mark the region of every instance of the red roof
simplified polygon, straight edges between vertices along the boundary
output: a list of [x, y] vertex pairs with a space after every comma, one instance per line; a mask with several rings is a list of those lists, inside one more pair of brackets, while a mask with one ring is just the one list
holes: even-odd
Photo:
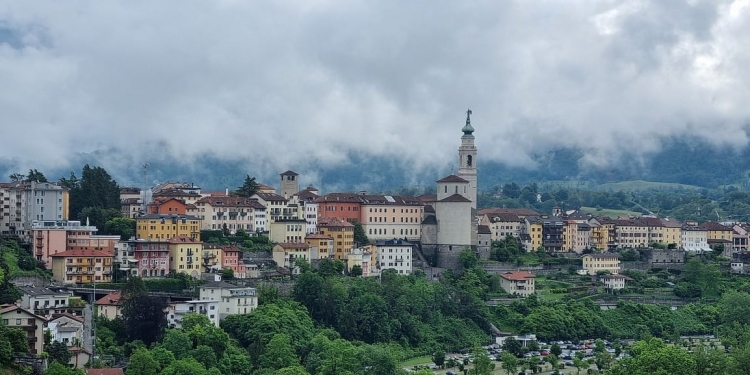
[[307, 239], [334, 239], [330, 236], [324, 235], [323, 234], [313, 233], [314, 234], [309, 234], [304, 238]]
[[69, 250], [50, 255], [53, 257], [113, 257], [114, 254], [107, 252], [99, 250]]
[[117, 306], [121, 305], [122, 292], [120, 291], [114, 291], [99, 299], [94, 303], [97, 305], [108, 305]]
[[176, 236], [170, 239], [169, 238], [169, 243], [175, 244], [186, 243], [192, 243], [197, 244], [202, 242], [193, 238], [183, 235], [180, 236]]
[[276, 245], [280, 246], [285, 249], [306, 249], [310, 247], [308, 244], [304, 243], [279, 243]]
[[535, 278], [535, 275], [533, 273], [526, 271], [516, 271], [512, 272], [507, 272], [500, 275], [503, 278], [507, 280], [516, 281], [522, 281], [531, 278]]
[[322, 218], [318, 220], [317, 227], [354, 227], [354, 225], [346, 221], [336, 217], [330, 217], [326, 218]]
[[459, 194], [454, 194], [450, 196], [440, 200], [439, 202], [446, 202], [469, 203], [472, 201], [468, 199]]
[[124, 373], [122, 368], [88, 368], [90, 369], [86, 369], [86, 375], [123, 375]]
[[437, 181], [439, 183], [449, 182], [458, 183], [466, 183], [470, 182], [456, 175], [451, 175], [447, 176]]

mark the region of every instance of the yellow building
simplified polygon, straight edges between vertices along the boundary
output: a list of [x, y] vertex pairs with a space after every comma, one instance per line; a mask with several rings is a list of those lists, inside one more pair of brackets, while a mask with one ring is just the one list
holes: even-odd
[[583, 267], [589, 275], [595, 275], [601, 271], [607, 271], [611, 274], [619, 274], [620, 268], [620, 263], [619, 254], [615, 253], [597, 253], [593, 254], [588, 254], [583, 256]]
[[540, 217], [536, 216], [527, 216], [525, 219], [526, 232], [529, 236], [529, 238], [527, 246], [526, 251], [535, 251], [543, 246], [543, 222]]
[[136, 237], [140, 239], [153, 240], [159, 240], [157, 239], [167, 240], [174, 237], [185, 236], [196, 239], [200, 236], [201, 223], [199, 217], [188, 215], [150, 214], [136, 218]]
[[609, 228], [596, 222], [593, 221], [589, 224], [591, 228], [591, 242], [592, 246], [601, 251], [605, 251], [608, 249], [608, 245], [610, 241], [609, 236]]
[[315, 233], [316, 234], [310, 234], [305, 237], [305, 242], [311, 247], [311, 251], [317, 251], [318, 259], [328, 258], [332, 257], [334, 253], [333, 244], [333, 238], [329, 236], [324, 235]]
[[[203, 271], [202, 261], [204, 253], [203, 243], [196, 239], [183, 235], [169, 239], [170, 267], [170, 271], [177, 273], [184, 273], [198, 279]], [[219, 252], [218, 258], [220, 256], [220, 248], [213, 251]]]
[[578, 223], [573, 220], [566, 220], [563, 229], [563, 244], [562, 248], [563, 252], [570, 252], [576, 250], [576, 246], [578, 241]]
[[52, 267], [53, 279], [58, 282], [64, 284], [87, 283], [102, 283], [111, 282], [112, 278], [112, 265], [114, 254], [109, 253], [97, 250], [69, 250], [52, 255]]
[[43, 317], [16, 305], [3, 305], [0, 314], [3, 324], [8, 327], [20, 329], [24, 331], [26, 335], [30, 354], [41, 355], [44, 349], [44, 332], [47, 320]]
[[342, 219], [333, 217], [319, 219], [317, 226], [319, 234], [321, 234], [333, 238], [333, 245], [334, 253], [333, 258], [341, 260], [345, 260], [350, 251], [353, 249], [354, 243], [354, 225]]

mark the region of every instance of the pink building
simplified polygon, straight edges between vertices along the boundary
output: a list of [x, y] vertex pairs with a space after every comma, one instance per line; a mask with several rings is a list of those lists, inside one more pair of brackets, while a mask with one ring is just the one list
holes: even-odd
[[235, 247], [222, 247], [222, 268], [229, 269], [233, 269], [235, 278], [247, 278], [247, 271], [246, 267], [239, 258], [239, 254], [240, 250]]
[[94, 234], [97, 230], [95, 226], [82, 225], [80, 221], [36, 221], [32, 223], [31, 236], [33, 243], [33, 252], [37, 260], [45, 263], [47, 269], [51, 269], [51, 256], [55, 254], [69, 250], [99, 250], [114, 253], [114, 246], [120, 238], [113, 236], [95, 236]]
[[161, 241], [138, 239], [139, 240], [128, 241], [128, 251], [134, 253], [134, 257], [136, 261], [131, 270], [131, 274], [145, 278], [152, 277], [162, 277], [167, 275], [170, 271], [170, 258], [169, 241]]

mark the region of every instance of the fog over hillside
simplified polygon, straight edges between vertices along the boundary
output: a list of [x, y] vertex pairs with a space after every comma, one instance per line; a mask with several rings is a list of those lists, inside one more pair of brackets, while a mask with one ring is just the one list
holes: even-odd
[[55, 178], [72, 170], [79, 172], [83, 161], [105, 166], [123, 185], [143, 182], [140, 165], [149, 161], [151, 179], [191, 179], [215, 188], [236, 186], [246, 172], [270, 183], [286, 168], [307, 172], [302, 181], [333, 188], [356, 189], [362, 186], [425, 186], [454, 166], [466, 109], [472, 108], [482, 184], [506, 180], [585, 178], [600, 181], [634, 178], [670, 179], [701, 185], [716, 185], [744, 179], [750, 112], [750, 52], [750, 1], [671, 1], [613, 0], [469, 2], [333, 1], [100, 2], [89, 0], [35, 3], [12, 0], [0, 3], [0, 125], [0, 171], [4, 175], [36, 168]]

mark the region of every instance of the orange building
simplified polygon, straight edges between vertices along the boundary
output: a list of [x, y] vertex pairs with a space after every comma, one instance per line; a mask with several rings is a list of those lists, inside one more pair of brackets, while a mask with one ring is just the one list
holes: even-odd
[[315, 201], [319, 205], [318, 210], [318, 215], [319, 219], [328, 218], [338, 218], [351, 223], [360, 220], [360, 213], [362, 202], [362, 196], [354, 193], [332, 193], [316, 198]]
[[329, 258], [334, 252], [333, 246], [334, 240], [333, 238], [327, 235], [320, 234], [314, 233], [315, 234], [310, 234], [305, 237], [305, 242], [310, 246], [311, 250], [317, 249], [318, 253], [317, 255], [317, 259]]
[[337, 217], [320, 218], [317, 227], [320, 234], [328, 237], [333, 238], [333, 257], [336, 259], [342, 260], [346, 259], [348, 255], [354, 247], [354, 225], [349, 222]]
[[150, 214], [170, 214], [187, 215], [187, 206], [184, 201], [177, 198], [171, 197], [165, 197], [163, 198], [155, 198], [154, 201], [148, 204], [147, 211]]
[[247, 273], [246, 266], [241, 261], [239, 256], [240, 250], [235, 247], [229, 246], [222, 248], [222, 268], [227, 269], [232, 269], [234, 273], [234, 278], [247, 278]]

